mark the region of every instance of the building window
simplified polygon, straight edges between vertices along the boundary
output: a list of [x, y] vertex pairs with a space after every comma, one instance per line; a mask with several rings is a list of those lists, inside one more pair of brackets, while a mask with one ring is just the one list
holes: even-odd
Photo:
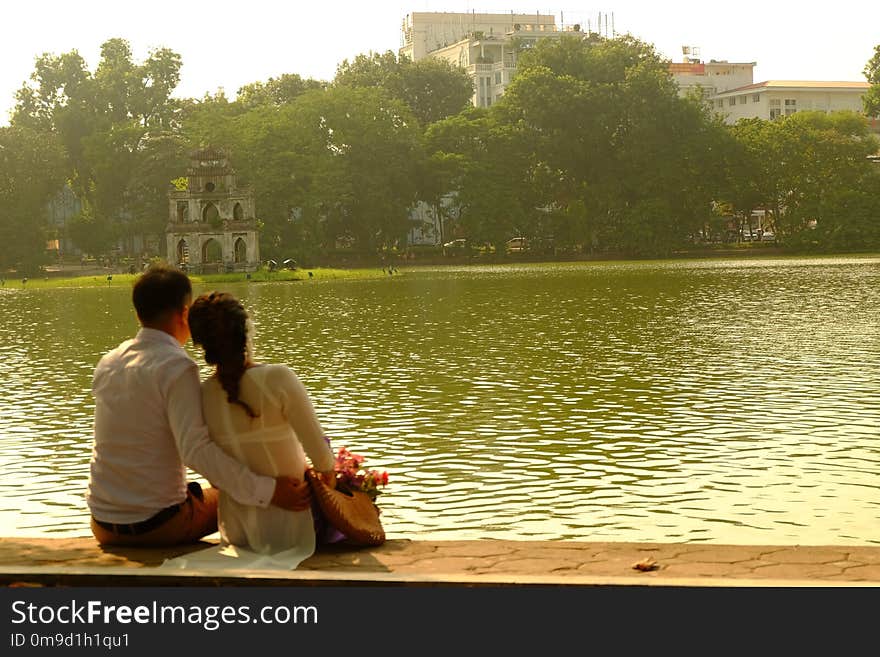
[[777, 118], [781, 115], [781, 109], [777, 108], [771, 108], [769, 112], [769, 117], [772, 121], [773, 120]]
[[209, 202], [204, 208], [202, 214], [202, 220], [207, 223], [217, 224], [220, 220], [219, 212], [217, 208], [213, 203]]
[[500, 71], [495, 73], [495, 84], [501, 84], [502, 80], [502, 75]]
[[736, 103], [736, 98], [734, 97], [730, 97], [728, 103], [731, 107], [735, 105]]
[[723, 108], [723, 99], [718, 99], [716, 102], [716, 106], [720, 109]]
[[205, 242], [202, 248], [202, 263], [216, 263], [222, 261], [222, 248], [220, 243], [212, 237]]
[[796, 106], [796, 99], [785, 99], [785, 103], [786, 107], [792, 107]]
[[177, 260], [178, 264], [187, 264], [189, 261], [189, 253], [188, 246], [185, 240], [181, 239], [178, 243], [177, 248]]
[[746, 104], [747, 102], [747, 97], [744, 95], [739, 97], [739, 104], [742, 105]]
[[760, 94], [758, 93], [754, 94], [753, 93], [752, 99], [754, 103], [756, 103], [760, 102]]
[[234, 263], [245, 263], [247, 260], [247, 248], [245, 240], [240, 237], [235, 241], [234, 248]]

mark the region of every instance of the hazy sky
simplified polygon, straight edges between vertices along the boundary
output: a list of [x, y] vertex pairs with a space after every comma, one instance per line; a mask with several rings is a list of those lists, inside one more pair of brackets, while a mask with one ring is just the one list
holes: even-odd
[[154, 47], [169, 47], [183, 56], [182, 79], [175, 96], [199, 96], [223, 87], [231, 98], [241, 85], [289, 72], [324, 79], [332, 78], [338, 63], [361, 52], [395, 50], [400, 46], [400, 25], [405, 15], [414, 11], [537, 12], [564, 16], [565, 23], [595, 21], [598, 13], [613, 14], [617, 32], [628, 32], [655, 45], [662, 55], [681, 62], [681, 45], [699, 46], [703, 60], [756, 61], [755, 79], [865, 80], [861, 72], [880, 40], [880, 0], [842, 0], [832, 3], [782, 2], [747, 0], [720, 2], [620, 0], [603, 5], [562, 0], [559, 5], [538, 6], [516, 0], [467, 2], [455, 0], [290, 2], [261, 0], [199, 2], [192, 0], [21, 0], [3, 5], [3, 37], [0, 41], [0, 122], [5, 125], [16, 91], [31, 74], [35, 57], [44, 52], [59, 53], [77, 49], [94, 69], [102, 41], [116, 36], [129, 40], [139, 61]]

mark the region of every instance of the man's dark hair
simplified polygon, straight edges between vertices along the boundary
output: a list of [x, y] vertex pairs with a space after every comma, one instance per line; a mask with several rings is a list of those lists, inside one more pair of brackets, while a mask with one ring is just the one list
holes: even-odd
[[180, 270], [164, 264], [158, 264], [152, 266], [139, 277], [133, 286], [132, 300], [138, 317], [142, 323], [151, 323], [161, 320], [164, 314], [181, 309], [192, 294], [192, 287], [188, 276]]

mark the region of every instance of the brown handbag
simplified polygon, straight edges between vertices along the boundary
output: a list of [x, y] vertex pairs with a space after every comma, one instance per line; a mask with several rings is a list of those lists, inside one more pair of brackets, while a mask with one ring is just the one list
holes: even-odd
[[345, 535], [351, 544], [367, 546], [377, 546], [385, 543], [385, 533], [379, 517], [379, 511], [369, 495], [361, 491], [343, 491], [328, 487], [313, 470], [309, 469], [307, 475], [312, 494], [328, 522]]

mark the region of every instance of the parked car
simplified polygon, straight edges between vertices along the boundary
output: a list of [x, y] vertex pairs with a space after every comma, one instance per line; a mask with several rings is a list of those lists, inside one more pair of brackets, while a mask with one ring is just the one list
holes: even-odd
[[443, 244], [443, 250], [444, 254], [457, 253], [464, 253], [468, 248], [468, 244], [467, 240], [463, 238], [458, 238]]
[[526, 238], [522, 237], [516, 237], [511, 239], [506, 242], [506, 248], [507, 252], [512, 253], [522, 252], [528, 249], [528, 242]]
[[765, 231], [761, 236], [761, 241], [775, 241], [775, 235], [773, 232]]

